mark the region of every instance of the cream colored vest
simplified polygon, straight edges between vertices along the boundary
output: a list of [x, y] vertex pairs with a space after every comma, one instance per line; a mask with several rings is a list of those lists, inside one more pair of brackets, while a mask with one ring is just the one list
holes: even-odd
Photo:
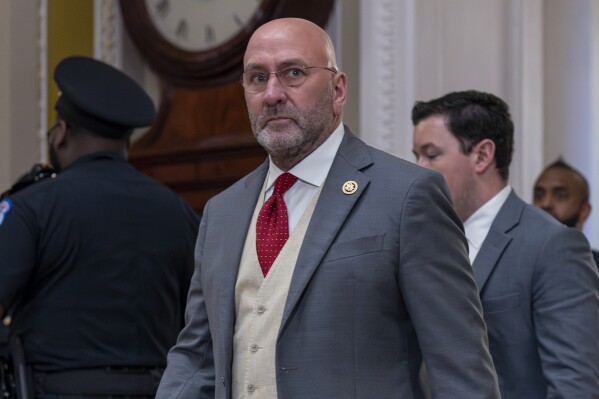
[[320, 189], [314, 196], [291, 235], [279, 254], [266, 277], [263, 276], [257, 257], [255, 228], [256, 220], [264, 201], [264, 191], [262, 189], [246, 239], [237, 278], [235, 292], [236, 314], [233, 349], [232, 382], [232, 399], [277, 399], [275, 358], [276, 354], [276, 342], [292, 276], [303, 239], [320, 193]]

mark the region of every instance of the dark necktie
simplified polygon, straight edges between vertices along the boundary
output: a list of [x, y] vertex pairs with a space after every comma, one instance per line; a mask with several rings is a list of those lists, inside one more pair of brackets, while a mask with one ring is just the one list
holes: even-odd
[[297, 177], [289, 173], [284, 173], [276, 179], [273, 193], [269, 199], [263, 205], [258, 216], [256, 227], [256, 247], [258, 259], [264, 276], [266, 276], [275, 260], [288, 238], [289, 234], [287, 209], [282, 195], [297, 181]]

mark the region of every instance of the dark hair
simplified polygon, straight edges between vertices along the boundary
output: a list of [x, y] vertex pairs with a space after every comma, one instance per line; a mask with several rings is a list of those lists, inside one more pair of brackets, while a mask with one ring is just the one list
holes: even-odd
[[491, 139], [496, 145], [495, 157], [496, 167], [500, 175], [504, 180], [508, 179], [514, 144], [514, 128], [509, 111], [509, 107], [503, 100], [492, 94], [472, 90], [468, 91], [453, 92], [439, 98], [428, 101], [417, 101], [412, 110], [412, 121], [415, 126], [423, 120], [436, 115], [444, 116], [446, 126], [459, 142], [461, 151], [465, 154], [470, 153], [475, 145], [485, 139]]
[[557, 160], [550, 164], [544, 169], [542, 173], [550, 169], [557, 168], [563, 169], [571, 172], [580, 178], [582, 182], [581, 191], [583, 203], [589, 202], [590, 196], [590, 191], [588, 182], [586, 178], [582, 174], [582, 173], [564, 161], [559, 157]]

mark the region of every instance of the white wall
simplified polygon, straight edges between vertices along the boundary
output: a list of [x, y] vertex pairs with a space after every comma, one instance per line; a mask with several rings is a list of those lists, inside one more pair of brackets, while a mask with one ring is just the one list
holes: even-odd
[[[8, 89], [10, 76], [8, 63], [0, 62], [0, 191], [4, 191], [5, 187], [9, 187], [10, 177], [10, 148], [12, 136], [10, 135], [9, 112], [10, 97]], [[10, 18], [10, 6], [11, 2], [0, 2], [0, 57], [5, 60], [10, 58], [10, 25], [8, 21]]]
[[0, 1], [0, 56], [3, 61], [0, 64], [0, 192], [5, 190], [20, 175], [31, 168], [32, 164], [40, 158], [39, 141], [39, 108], [38, 37], [38, 1]]
[[587, 178], [591, 187], [591, 198], [594, 210], [585, 226], [585, 231], [596, 248], [599, 248], [599, 171], [596, 159], [599, 152], [598, 126], [595, 120], [599, 111], [597, 101], [598, 90], [592, 84], [599, 74], [596, 58], [596, 48], [599, 44], [597, 28], [599, 21], [597, 17], [597, 1], [589, 0], [577, 0], [565, 2], [560, 0], [546, 0], [544, 17], [545, 25], [545, 55], [544, 59], [545, 71], [544, 124], [545, 128], [544, 159], [545, 165], [560, 157], [581, 171]]

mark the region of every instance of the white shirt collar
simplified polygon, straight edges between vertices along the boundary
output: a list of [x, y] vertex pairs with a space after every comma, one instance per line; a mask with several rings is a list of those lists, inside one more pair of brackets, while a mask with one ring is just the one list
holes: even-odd
[[[288, 171], [302, 181], [317, 187], [321, 186], [326, 178], [335, 157], [344, 135], [344, 129], [342, 122], [324, 142], [305, 158]], [[284, 172], [275, 165], [269, 157], [269, 174], [266, 189], [267, 192], [274, 184], [277, 178]]]
[[465, 234], [469, 245], [469, 257], [472, 264], [488, 233], [493, 222], [499, 211], [507, 199], [511, 191], [511, 186], [507, 185], [504, 188], [471, 215], [464, 223]]

